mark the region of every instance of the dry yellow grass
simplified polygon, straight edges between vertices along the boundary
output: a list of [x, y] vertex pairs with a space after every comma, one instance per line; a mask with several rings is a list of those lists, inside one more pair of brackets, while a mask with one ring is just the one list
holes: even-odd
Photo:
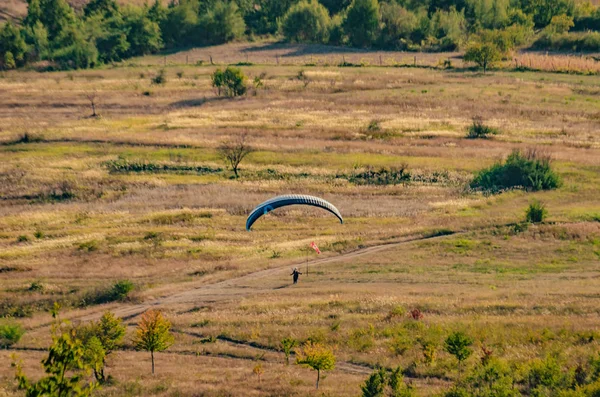
[[[0, 158], [0, 309], [17, 315], [28, 332], [17, 346], [27, 371], [35, 373], [42, 349], [49, 343], [47, 307], [57, 299], [65, 304], [64, 316], [77, 322], [92, 319], [108, 308], [127, 318], [130, 334], [141, 310], [158, 305], [175, 324], [177, 344], [158, 359], [158, 377], [149, 379], [147, 356], [125, 349], [108, 363], [117, 384], [105, 387], [100, 395], [223, 395], [310, 395], [314, 377], [308, 370], [283, 366], [278, 344], [283, 337], [311, 338], [335, 345], [340, 366], [322, 382], [326, 395], [357, 395], [360, 384], [375, 364], [411, 368], [410, 380], [424, 397], [448, 387], [457, 375], [452, 357], [440, 350], [437, 365], [425, 366], [417, 338], [420, 331], [437, 337], [455, 329], [464, 329], [505, 358], [519, 362], [559, 348], [568, 364], [596, 349], [598, 341], [582, 344], [580, 339], [597, 328], [600, 195], [600, 142], [596, 77], [549, 73], [513, 72], [476, 73], [409, 68], [258, 66], [242, 67], [251, 78], [266, 72], [265, 87], [238, 99], [218, 99], [208, 81], [214, 66], [168, 66], [166, 86], [150, 86], [150, 79], [158, 67], [144, 66], [64, 73], [9, 72], [0, 79]], [[517, 148], [542, 146], [554, 157], [554, 166], [565, 184], [556, 191], [530, 193], [515, 191], [489, 197], [466, 189], [474, 173]], [[243, 229], [247, 213], [258, 203], [279, 193], [312, 193], [332, 201], [345, 216], [344, 226], [318, 210], [297, 208], [275, 212], [260, 220], [250, 234]], [[233, 181], [215, 152], [221, 141], [246, 131], [255, 150], [242, 164], [242, 179]], [[347, 177], [366, 167], [396, 166], [405, 163], [413, 176], [410, 183], [393, 186], [355, 185]], [[137, 286], [129, 301], [85, 306], [81, 300], [121, 279], [130, 279]], [[550, 212], [548, 224], [521, 231], [505, 225], [520, 221], [529, 202], [535, 198], [545, 202]], [[289, 267], [304, 266], [309, 242], [316, 241], [324, 253], [297, 286], [289, 286]], [[463, 139], [472, 117], [480, 115], [501, 133], [488, 141]], [[172, 171], [112, 173], [106, 163], [118, 160], [158, 164]], [[17, 395], [7, 352], [0, 357], [0, 394]], [[385, 320], [398, 305], [408, 310], [419, 307], [426, 317], [418, 324], [406, 316]], [[96, 89], [98, 93], [100, 118], [91, 120], [84, 93]], [[384, 245], [450, 231], [460, 234], [393, 245]], [[252, 371], [258, 358], [266, 370], [260, 385]], [[182, 168], [201, 166], [216, 170], [204, 174]], [[408, 338], [409, 348], [397, 355], [400, 338]], [[311, 81], [306, 86], [296, 78], [301, 68]], [[234, 45], [213, 50], [228, 54], [240, 50]], [[32, 282], [41, 282], [42, 290], [29, 291]], [[29, 141], [17, 143], [27, 132]], [[476, 365], [477, 352], [468, 365]]]

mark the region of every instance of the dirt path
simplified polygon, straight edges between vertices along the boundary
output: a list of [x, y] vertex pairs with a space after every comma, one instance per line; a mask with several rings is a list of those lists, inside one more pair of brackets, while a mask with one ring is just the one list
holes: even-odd
[[[166, 305], [189, 303], [199, 304], [240, 298], [272, 291], [272, 288], [244, 287], [243, 284], [271, 277], [281, 276], [283, 278], [289, 278], [290, 264], [282, 266], [250, 273], [242, 276], [211, 284], [202, 285], [198, 287], [138, 304], [132, 305], [124, 305], [110, 310], [117, 316], [126, 319], [131, 319], [149, 309]], [[309, 261], [308, 265], [312, 267], [336, 262], [349, 260], [390, 249], [413, 242], [445, 237], [443, 236], [424, 237], [420, 236], [405, 239], [401, 241], [382, 244], [360, 249], [333, 257], [326, 258]], [[70, 318], [71, 320], [88, 321], [99, 318], [106, 308], [96, 308], [93, 312], [89, 312], [84, 315]]]

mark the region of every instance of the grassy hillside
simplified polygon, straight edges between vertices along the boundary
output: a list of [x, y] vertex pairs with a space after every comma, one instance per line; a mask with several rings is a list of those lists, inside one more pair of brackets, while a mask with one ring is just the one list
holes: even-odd
[[[41, 375], [39, 362], [50, 340], [48, 310], [55, 301], [63, 304], [63, 317], [82, 324], [109, 309], [125, 319], [128, 329], [124, 347], [109, 358], [107, 372], [114, 377], [97, 395], [313, 395], [315, 373], [296, 365], [285, 366], [279, 342], [286, 337], [334, 346], [338, 366], [322, 380], [322, 393], [333, 396], [359, 395], [362, 383], [375, 366], [403, 367], [405, 379], [421, 397], [435, 395], [479, 367], [486, 348], [515, 371], [515, 386], [526, 390], [525, 376], [541, 360], [556, 357], [559, 372], [569, 374], [580, 363], [592, 378], [587, 359], [598, 354], [598, 295], [600, 268], [600, 154], [598, 77], [540, 72], [498, 71], [486, 74], [465, 70], [380, 66], [374, 61], [359, 67], [324, 66], [322, 53], [314, 55], [318, 67], [305, 64], [321, 47], [275, 47], [285, 62], [240, 66], [249, 79], [249, 94], [237, 99], [218, 97], [209, 77], [219, 65], [208, 65], [206, 52], [171, 54], [165, 67], [163, 57], [138, 58], [117, 67], [84, 71], [41, 73], [17, 71], [2, 73], [0, 105], [0, 198], [0, 311], [25, 326], [27, 332], [15, 349], [0, 352], [0, 392], [18, 396], [9, 357], [16, 352], [28, 374]], [[563, 183], [557, 190], [534, 192], [516, 190], [490, 195], [468, 188], [475, 173], [521, 148], [546, 153]], [[131, 338], [141, 312], [159, 307], [174, 324], [175, 346], [157, 356], [157, 376], [149, 375], [149, 354], [133, 352]], [[317, 209], [296, 208], [277, 211], [260, 219], [251, 233], [244, 231], [246, 216], [261, 201], [284, 192], [314, 194], [334, 202], [346, 219], [343, 225]], [[241, 179], [234, 179], [217, 152], [219, 144], [244, 133], [255, 150], [241, 165]], [[474, 337], [473, 353], [461, 368], [444, 348], [443, 339], [456, 330]], [[361, 178], [363, 172], [405, 168], [411, 176], [398, 185]], [[541, 224], [523, 224], [526, 208], [535, 198], [545, 204], [550, 216]], [[465, 139], [475, 116], [499, 133], [488, 139]], [[208, 48], [215, 62], [232, 61], [242, 53], [238, 45]], [[124, 299], [115, 301], [106, 298], [118, 280], [130, 280], [135, 287]], [[289, 274], [292, 267], [301, 268], [300, 284], [292, 286]], [[343, 53], [347, 57], [378, 59], [378, 53]], [[166, 84], [151, 83], [162, 67], [166, 74]], [[94, 98], [100, 117], [92, 118], [89, 98]], [[271, 56], [268, 48], [249, 53], [249, 57]], [[319, 257], [307, 246], [314, 240], [324, 253]], [[201, 66], [184, 60], [194, 54], [205, 61]], [[264, 370], [260, 383], [253, 371], [259, 362]]]

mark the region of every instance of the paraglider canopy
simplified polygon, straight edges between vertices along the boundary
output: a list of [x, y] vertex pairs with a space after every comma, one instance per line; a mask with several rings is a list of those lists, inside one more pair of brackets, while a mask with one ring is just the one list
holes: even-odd
[[253, 224], [262, 216], [278, 208], [286, 206], [297, 205], [308, 205], [324, 209], [337, 217], [343, 225], [343, 219], [338, 209], [333, 205], [327, 201], [317, 197], [306, 195], [282, 195], [266, 201], [256, 207], [250, 214], [246, 223], [246, 230], [250, 231]]

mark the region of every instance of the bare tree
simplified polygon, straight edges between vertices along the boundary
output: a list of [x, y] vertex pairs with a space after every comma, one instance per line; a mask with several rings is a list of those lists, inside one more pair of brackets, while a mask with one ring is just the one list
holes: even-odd
[[247, 134], [245, 133], [234, 139], [223, 142], [219, 147], [218, 152], [221, 158], [230, 166], [234, 173], [237, 179], [239, 176], [239, 165], [245, 157], [253, 151], [253, 148], [247, 144]]
[[85, 93], [85, 96], [90, 103], [92, 110], [92, 115], [89, 117], [98, 117], [98, 115], [96, 112], [96, 106], [98, 95], [98, 93], [96, 89], [93, 90]]

